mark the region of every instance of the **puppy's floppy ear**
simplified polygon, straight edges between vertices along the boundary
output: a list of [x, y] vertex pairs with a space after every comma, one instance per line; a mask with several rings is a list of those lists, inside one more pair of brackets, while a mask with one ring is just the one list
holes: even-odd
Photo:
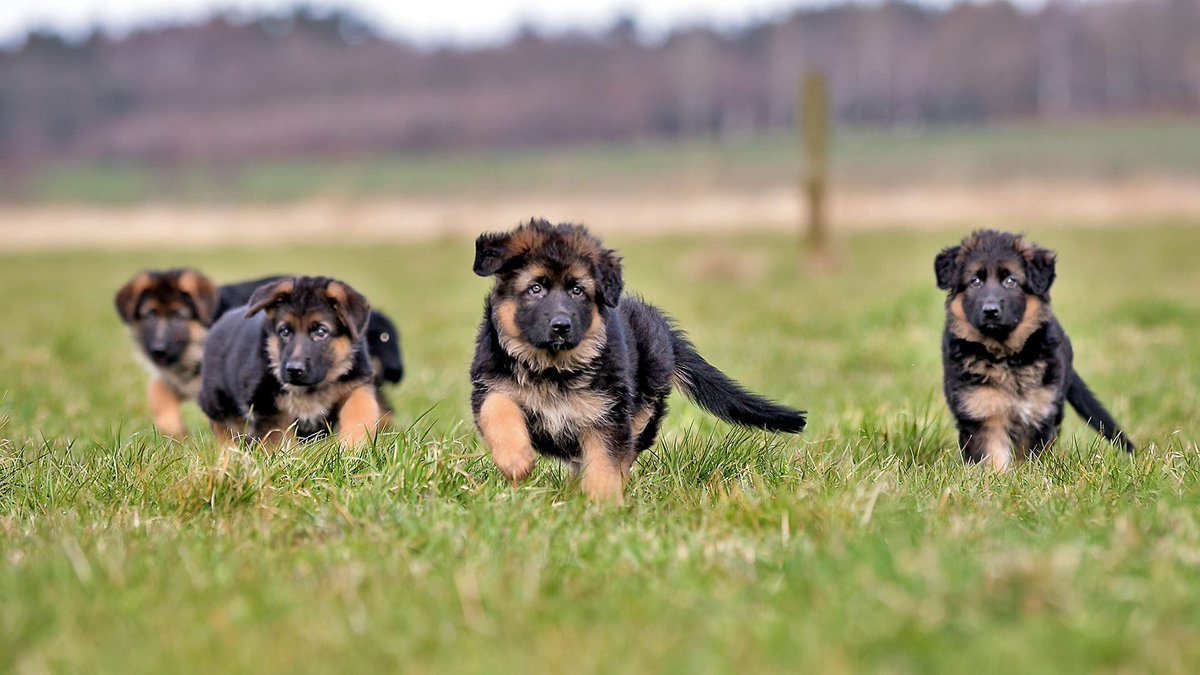
[[1047, 301], [1050, 288], [1056, 277], [1056, 254], [1052, 251], [1039, 247], [1035, 247], [1026, 254], [1026, 272], [1027, 282], [1031, 292], [1042, 299]]
[[142, 296], [149, 288], [153, 282], [152, 276], [146, 270], [137, 274], [118, 291], [115, 297], [115, 307], [120, 317], [126, 324], [134, 320], [138, 304]]
[[326, 297], [343, 325], [348, 329], [352, 340], [357, 340], [359, 336], [365, 333], [371, 315], [369, 303], [365, 297], [343, 282], [337, 281], [330, 281], [327, 285], [325, 291]]
[[960, 276], [958, 258], [962, 246], [954, 246], [943, 249], [935, 258], [934, 267], [938, 288], [944, 290], [950, 290], [954, 288]]
[[207, 326], [213, 323], [218, 302], [219, 294], [216, 284], [204, 274], [194, 270], [186, 270], [179, 276], [178, 287], [191, 298], [199, 321]]
[[595, 265], [596, 288], [598, 300], [609, 307], [614, 307], [618, 305], [623, 288], [622, 262], [619, 255], [611, 249], [605, 249]]
[[476, 241], [476, 250], [473, 268], [475, 274], [485, 277], [493, 275], [500, 271], [514, 256], [510, 247], [511, 233], [486, 233], [479, 236]]
[[271, 307], [291, 295], [295, 285], [295, 279], [289, 278], [262, 285], [255, 290], [248, 301], [245, 317], [249, 318], [258, 312]]

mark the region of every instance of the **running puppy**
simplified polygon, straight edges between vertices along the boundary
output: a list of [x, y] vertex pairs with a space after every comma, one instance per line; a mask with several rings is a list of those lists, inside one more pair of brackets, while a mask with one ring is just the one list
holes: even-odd
[[373, 433], [383, 413], [376, 399], [374, 372], [365, 338], [370, 311], [367, 300], [345, 283], [324, 277], [296, 277], [265, 284], [252, 294], [248, 306], [227, 312], [211, 329], [203, 360], [199, 404], [209, 418], [219, 442], [229, 442], [240, 432], [274, 447], [290, 432], [303, 439], [314, 437], [331, 428], [336, 428], [339, 440], [349, 446], [360, 442]]
[[1132, 453], [1135, 447], [1074, 369], [1071, 343], [1051, 311], [1049, 290], [1056, 276], [1055, 254], [1016, 235], [983, 229], [937, 255], [934, 264], [938, 288], [948, 291], [943, 339], [944, 392], [959, 429], [959, 442], [966, 461], [985, 462], [1002, 471], [1015, 460], [1035, 455], [1055, 440], [1064, 416], [1064, 400], [1107, 439]]
[[654, 443], [672, 384], [707, 411], [728, 422], [796, 434], [805, 428], [805, 413], [778, 405], [743, 388], [703, 359], [683, 333], [658, 309], [623, 293], [621, 258], [581, 226], [532, 220], [510, 232], [484, 234], [477, 239], [474, 273], [497, 278], [486, 303], [471, 370], [473, 416], [500, 472], [515, 482], [524, 479], [534, 467], [535, 451], [565, 461], [579, 476], [583, 490], [594, 500], [621, 501], [629, 471], [638, 454]]
[[[182, 402], [195, 398], [200, 388], [200, 371], [205, 339], [212, 324], [230, 309], [246, 304], [254, 290], [266, 283], [281, 280], [278, 276], [218, 286], [207, 276], [195, 269], [176, 269], [140, 271], [117, 292], [115, 302], [117, 313], [128, 328], [141, 357], [152, 374], [148, 389], [148, 401], [155, 425], [162, 434], [182, 439], [186, 434], [181, 408]], [[368, 345], [375, 367], [377, 387], [386, 382], [399, 383], [403, 374], [398, 332], [387, 316], [372, 310], [368, 328]], [[392, 409], [380, 389], [380, 405], [386, 410]]]

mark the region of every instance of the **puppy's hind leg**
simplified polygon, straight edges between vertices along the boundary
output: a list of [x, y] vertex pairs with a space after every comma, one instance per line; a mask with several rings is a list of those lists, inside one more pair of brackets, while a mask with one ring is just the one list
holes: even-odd
[[613, 447], [613, 440], [601, 430], [591, 429], [582, 433], [580, 440], [582, 455], [582, 463], [580, 479], [582, 489], [592, 501], [620, 504], [624, 502], [624, 491], [630, 466], [636, 454], [630, 449], [622, 453]]
[[477, 415], [476, 422], [498, 468], [503, 475], [515, 483], [521, 481], [531, 473], [534, 465], [535, 455], [524, 413], [516, 402], [509, 396], [496, 392], [490, 392], [484, 400]]
[[1042, 422], [1039, 427], [1028, 432], [1029, 438], [1025, 455], [1028, 460], [1038, 457], [1043, 451], [1047, 451], [1056, 443], [1061, 421], [1052, 417]]
[[633, 414], [631, 429], [631, 437], [634, 441], [635, 449], [639, 452], [647, 449], [653, 445], [656, 439], [661, 422], [666, 412], [666, 395], [664, 394], [654, 402], [645, 404]]

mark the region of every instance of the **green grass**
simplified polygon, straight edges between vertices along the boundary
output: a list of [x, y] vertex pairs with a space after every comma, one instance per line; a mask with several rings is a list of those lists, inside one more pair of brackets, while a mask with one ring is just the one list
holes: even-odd
[[[625, 253], [629, 286], [677, 316], [710, 360], [755, 389], [811, 410], [811, 428], [802, 438], [732, 432], [675, 395], [661, 442], [638, 462], [624, 509], [592, 507], [550, 462], [515, 491], [492, 468], [469, 423], [467, 367], [486, 282], [470, 274], [470, 243], [186, 252], [36, 253], [0, 255], [5, 320], [0, 359], [0, 670], [42, 671], [173, 671], [642, 672], [1191, 672], [1200, 655], [1200, 458], [1197, 452], [1200, 333], [1200, 227], [1147, 223], [1121, 230], [1051, 230], [1030, 233], [1061, 252], [1056, 310], [1074, 339], [1080, 372], [1146, 449], [1131, 462], [1070, 416], [1061, 443], [1043, 459], [1001, 476], [961, 465], [940, 393], [941, 294], [933, 286], [931, 256], [962, 233], [876, 233], [842, 240], [835, 272], [817, 276], [798, 263], [793, 241], [769, 236], [610, 241]], [[392, 392], [401, 429], [353, 451], [318, 442], [281, 456], [217, 452], [205, 431], [183, 445], [155, 437], [147, 423], [141, 371], [111, 305], [111, 293], [139, 266], [197, 264], [223, 280], [283, 270], [343, 275], [399, 320], [410, 376]], [[188, 406], [191, 427], [204, 426], [197, 408]]]
[[[390, 155], [339, 160], [254, 161], [236, 166], [146, 166], [129, 163], [51, 166], [31, 177], [24, 186], [0, 191], [1, 195], [33, 202], [71, 202], [119, 205], [148, 200], [191, 202], [217, 201], [278, 202], [318, 196], [435, 198], [459, 195], [501, 195], [515, 191], [575, 193], [581, 191], [703, 189], [788, 184], [798, 172], [799, 141], [791, 135], [777, 133], [726, 141], [653, 142], [451, 155]], [[898, 131], [839, 128], [833, 138], [833, 165], [838, 182], [850, 185], [887, 185], [913, 182], [975, 182], [1061, 178], [1102, 180], [1143, 175], [1200, 178], [1200, 125], [1193, 120], [1152, 118], [1052, 124], [1013, 124]]]

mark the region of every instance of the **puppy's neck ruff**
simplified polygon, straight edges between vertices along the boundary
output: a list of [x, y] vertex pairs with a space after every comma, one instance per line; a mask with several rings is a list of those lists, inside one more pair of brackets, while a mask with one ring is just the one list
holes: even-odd
[[284, 385], [283, 392], [278, 399], [277, 404], [281, 410], [285, 410], [290, 417], [305, 423], [312, 423], [322, 421], [327, 417], [343, 392], [335, 391], [333, 387], [326, 386], [308, 387], [295, 387], [291, 385]]

